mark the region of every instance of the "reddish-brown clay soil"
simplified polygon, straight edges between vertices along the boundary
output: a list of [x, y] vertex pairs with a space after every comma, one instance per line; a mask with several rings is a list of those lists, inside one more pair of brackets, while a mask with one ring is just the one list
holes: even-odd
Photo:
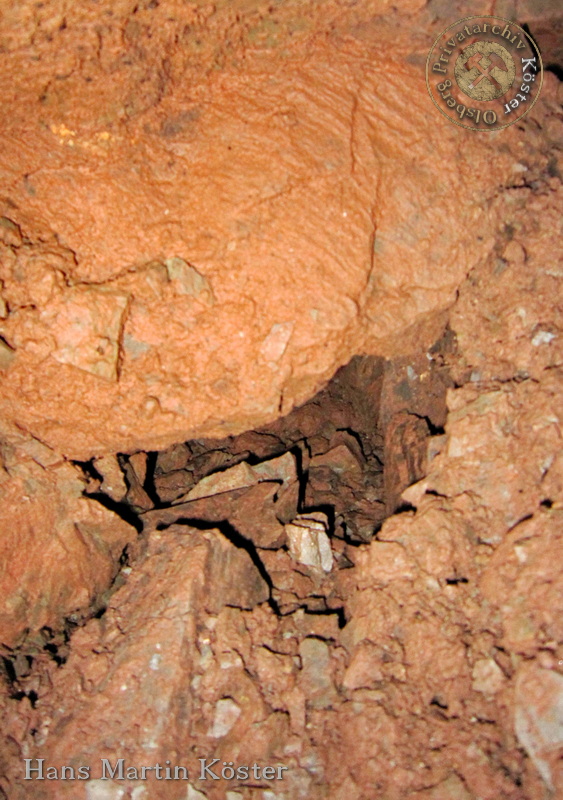
[[[556, 3], [410, 0], [396, 7], [385, 0], [101, 0], [90, 2], [20, 0], [0, 5], [0, 586], [0, 798], [18, 800], [556, 800], [563, 794], [563, 338], [561, 17]], [[475, 133], [452, 125], [433, 107], [425, 87], [425, 56], [438, 33], [457, 18], [479, 13], [508, 17], [528, 26], [548, 66], [539, 100], [524, 120], [496, 133]]]

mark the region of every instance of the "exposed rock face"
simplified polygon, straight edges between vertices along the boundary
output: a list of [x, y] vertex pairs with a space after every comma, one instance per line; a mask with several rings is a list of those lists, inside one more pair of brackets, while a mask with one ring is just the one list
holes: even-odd
[[52, 632], [60, 629], [63, 619], [68, 618], [73, 623], [78, 623], [87, 607], [103, 603], [102, 596], [111, 584], [119, 568], [119, 560], [124, 548], [136, 538], [136, 529], [115, 514], [83, 496], [85, 482], [80, 470], [62, 460], [41, 442], [21, 437], [4, 442], [1, 453], [3, 469], [0, 473], [0, 560], [3, 566], [0, 608], [1, 645], [13, 647], [31, 634], [40, 649], [50, 641]]
[[[395, 11], [384, 1], [162, 3], [25, 3], [3, 8], [0, 26], [2, 121], [0, 224], [0, 511], [1, 797], [136, 800], [554, 800], [562, 790], [563, 586], [559, 569], [563, 506], [561, 257], [555, 245], [561, 222], [561, 88], [548, 73], [540, 100], [523, 123], [487, 138], [456, 129], [432, 111], [424, 86], [424, 60], [433, 36], [457, 15], [492, 9], [410, 0]], [[519, 3], [548, 60], [556, 62], [558, 24], [547, 4]], [[44, 769], [91, 767], [86, 780], [24, 781], [24, 758], [45, 759]], [[169, 762], [190, 772], [176, 781], [160, 781], [153, 766]], [[259, 766], [258, 774], [229, 778], [228, 763]], [[201, 758], [217, 761], [219, 780], [201, 778]], [[513, 6], [497, 2], [494, 13], [513, 14]], [[119, 773], [119, 757], [135, 774]]]
[[[388, 3], [309, 2], [268, 7], [259, 3], [177, 4], [106, 1], [91, 8], [57, 0], [40, 12], [27, 0], [4, 13], [0, 36], [3, 53], [2, 107], [10, 109], [0, 124], [2, 139], [1, 266], [5, 379], [0, 404], [2, 415], [65, 455], [83, 460], [108, 453], [160, 447], [197, 436], [221, 436], [261, 425], [313, 395], [354, 354], [366, 351], [387, 354], [405, 350], [405, 332], [451, 304], [461, 280], [490, 249], [499, 216], [488, 205], [500, 186], [514, 184], [525, 171], [517, 128], [506, 130], [501, 149], [482, 136], [468, 136], [434, 114], [423, 83], [428, 37], [413, 29], [409, 14], [425, 5], [415, 0], [387, 19]], [[428, 23], [436, 12], [425, 12], [420, 21]]]

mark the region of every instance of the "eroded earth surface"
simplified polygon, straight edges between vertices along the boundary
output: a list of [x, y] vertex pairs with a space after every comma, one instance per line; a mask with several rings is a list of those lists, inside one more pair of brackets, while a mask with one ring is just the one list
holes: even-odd
[[[129, 3], [74, 4], [57, 1], [2, 8], [0, 35], [2, 117], [0, 253], [0, 500], [0, 640], [2, 657], [0, 795], [11, 799], [143, 800], [555, 800], [563, 790], [562, 371], [561, 146], [560, 19], [550, 3], [448, 4], [410, 0], [397, 9], [382, 1]], [[529, 23], [548, 65], [540, 101], [522, 122], [486, 139], [458, 130], [431, 110], [423, 81], [428, 42], [456, 15], [495, 12]], [[44, 767], [91, 767], [89, 780], [24, 781], [24, 759], [45, 758]], [[200, 781], [200, 758], [261, 768], [246, 778]], [[141, 779], [140, 767], [169, 763], [187, 768], [190, 780]], [[138, 769], [125, 780], [99, 780], [102, 757]], [[263, 772], [266, 765], [283, 768], [283, 781]]]

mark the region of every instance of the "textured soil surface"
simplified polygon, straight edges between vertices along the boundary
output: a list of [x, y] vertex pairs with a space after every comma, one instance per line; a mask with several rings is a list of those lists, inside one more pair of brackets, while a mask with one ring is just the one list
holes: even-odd
[[[355, 354], [404, 354], [422, 334], [430, 345], [440, 329], [425, 329], [455, 298], [458, 286], [475, 263], [487, 256], [506, 211], [498, 195], [531, 178], [527, 168], [541, 146], [548, 153], [558, 132], [550, 118], [540, 136], [532, 119], [495, 137], [473, 136], [440, 118], [428, 104], [424, 70], [429, 44], [455, 12], [436, 3], [410, 0], [395, 10], [386, 2], [335, 0], [171, 2], [101, 0], [95, 3], [20, 1], [5, 9], [0, 27], [3, 78], [0, 87], [2, 150], [0, 156], [2, 237], [3, 359], [11, 371], [0, 398], [4, 427], [27, 434], [71, 458], [166, 446], [198, 436], [223, 436], [263, 425], [312, 396]], [[545, 102], [555, 99], [556, 83], [551, 73], [542, 94]], [[554, 15], [544, 9], [544, 28]], [[471, 13], [491, 10], [482, 2]]]
[[[15, 3], [0, 10], [0, 96], [2, 100], [0, 167], [0, 798], [102, 800], [556, 800], [563, 794], [563, 334], [561, 25], [556, 3], [389, 3], [366, 0], [76, 3]], [[426, 93], [423, 64], [433, 39], [448, 23], [472, 13], [496, 13], [529, 25], [548, 67], [540, 99], [523, 121], [489, 137], [465, 131], [440, 118]]]

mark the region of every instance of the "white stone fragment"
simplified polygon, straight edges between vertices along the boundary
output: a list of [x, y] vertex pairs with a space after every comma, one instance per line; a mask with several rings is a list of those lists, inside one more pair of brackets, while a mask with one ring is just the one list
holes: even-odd
[[551, 765], [555, 760], [563, 744], [563, 676], [552, 670], [542, 669], [533, 666], [523, 670], [516, 680], [515, 705], [515, 732], [520, 743], [532, 760], [548, 789], [554, 791], [554, 778]]
[[190, 784], [188, 784], [187, 794], [186, 796], [186, 800], [207, 800], [207, 795], [200, 791], [196, 789]]
[[228, 734], [235, 724], [241, 713], [240, 707], [230, 698], [223, 698], [216, 703], [214, 720], [212, 728], [209, 734], [212, 738], [221, 738]]
[[295, 457], [289, 452], [281, 456], [270, 459], [253, 466], [246, 462], [242, 462], [225, 470], [215, 472], [201, 479], [181, 500], [188, 501], [216, 495], [221, 493], [250, 487], [264, 481], [281, 481], [285, 486], [297, 480]]
[[490, 658], [486, 659], [481, 659], [476, 662], [473, 668], [472, 675], [473, 680], [472, 687], [475, 691], [485, 694], [491, 695], [496, 693], [502, 688], [504, 681], [504, 677], [502, 671], [493, 659]]
[[219, 494], [225, 492], [248, 487], [256, 484], [258, 480], [251, 467], [245, 462], [242, 462], [224, 471], [212, 473], [199, 481], [193, 489], [181, 499], [189, 501]]
[[125, 795], [125, 790], [113, 781], [101, 779], [87, 781], [85, 785], [86, 795], [87, 800], [121, 800]]
[[118, 292], [101, 288], [69, 289], [58, 303], [44, 310], [41, 314], [41, 318], [50, 328], [55, 337], [57, 345], [52, 354], [54, 359], [63, 364], [68, 364], [110, 381], [116, 381], [118, 376], [119, 341], [124, 317], [128, 303], [128, 296]]
[[325, 514], [321, 512], [310, 512], [312, 513], [298, 515], [293, 521], [285, 526], [291, 556], [296, 562], [327, 572], [331, 571], [333, 564], [333, 557], [327, 532], [328, 528], [328, 520]]
[[548, 344], [555, 338], [555, 334], [543, 330], [541, 330], [536, 333], [532, 339], [532, 346], [537, 347], [543, 344]]
[[212, 290], [209, 282], [206, 277], [200, 274], [196, 268], [189, 264], [184, 259], [177, 257], [164, 260], [165, 266], [168, 274], [169, 280], [177, 282], [180, 293], [197, 298], [201, 296], [208, 302], [213, 303], [214, 299]]
[[272, 326], [268, 334], [261, 345], [260, 352], [263, 359], [273, 365], [277, 363], [284, 353], [291, 336], [295, 322], [291, 322], [277, 323]]

